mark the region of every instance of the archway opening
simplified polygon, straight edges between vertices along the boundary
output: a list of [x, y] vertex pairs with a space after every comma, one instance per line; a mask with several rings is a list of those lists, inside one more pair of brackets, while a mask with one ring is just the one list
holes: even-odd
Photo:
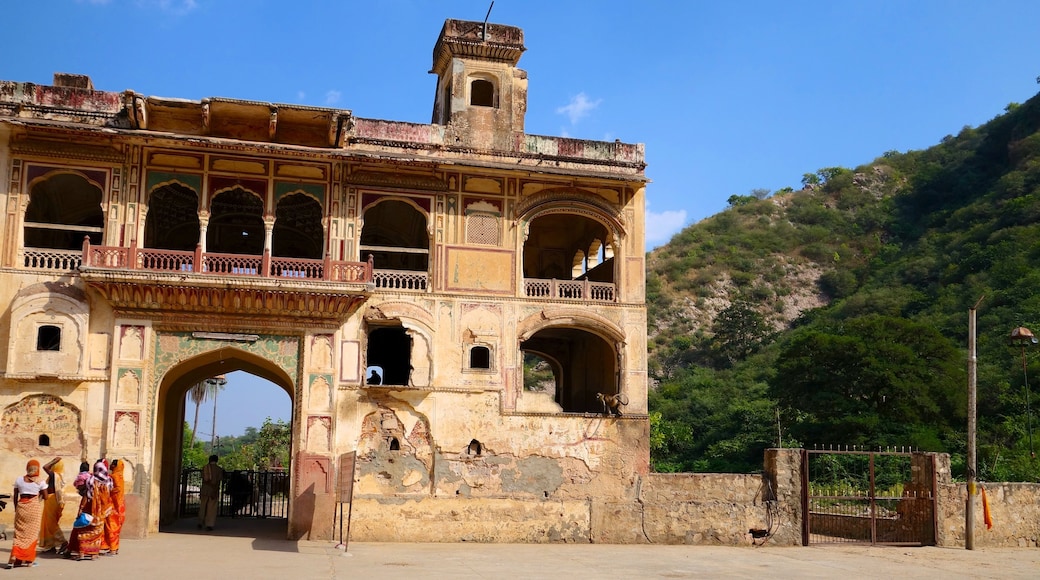
[[598, 335], [582, 329], [566, 327], [552, 327], [540, 330], [521, 343], [520, 347], [525, 363], [524, 389], [536, 392], [555, 388], [554, 399], [564, 412], [577, 413], [598, 413], [603, 411], [602, 403], [596, 394], [611, 395], [618, 393], [617, 360], [616, 349], [606, 340]]
[[523, 247], [523, 275], [525, 279], [583, 280], [611, 283], [615, 281], [613, 252], [604, 244], [610, 237], [607, 229], [602, 223], [580, 215], [555, 213], [537, 217], [530, 223], [528, 236]]
[[[250, 353], [231, 348], [222, 348], [184, 361], [167, 372], [159, 387], [154, 476], [159, 482], [159, 507], [158, 522], [160, 529], [176, 527], [179, 521], [194, 518], [198, 503], [198, 482], [185, 481], [185, 474], [216, 453], [226, 473], [221, 490], [218, 517], [237, 518], [236, 533], [249, 533], [251, 518], [265, 518], [264, 530], [275, 524], [285, 533], [288, 528], [293, 430], [292, 417], [294, 383], [286, 372], [272, 363]], [[196, 401], [192, 392], [210, 392]]]

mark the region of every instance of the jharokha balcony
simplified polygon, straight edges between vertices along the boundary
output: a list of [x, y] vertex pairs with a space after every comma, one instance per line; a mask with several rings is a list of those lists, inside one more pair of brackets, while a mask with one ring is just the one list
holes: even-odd
[[[335, 328], [362, 305], [374, 289], [373, 261], [355, 262], [275, 257], [266, 252], [262, 256], [203, 252], [199, 246], [194, 252], [135, 247], [95, 246], [84, 240], [79, 267], [82, 278], [110, 302], [119, 314], [148, 316], [170, 327], [193, 328], [212, 325], [215, 318], [226, 331], [254, 331], [278, 329], [303, 322], [323, 328]], [[25, 264], [45, 269], [51, 262], [69, 266], [72, 258], [50, 252], [31, 252], [26, 249]]]

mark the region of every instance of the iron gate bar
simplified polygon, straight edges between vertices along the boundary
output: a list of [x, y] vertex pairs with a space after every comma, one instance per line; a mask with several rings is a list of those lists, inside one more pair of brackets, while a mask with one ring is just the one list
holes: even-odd
[[[869, 543], [873, 545], [919, 545], [934, 544], [938, 526], [936, 505], [937, 484], [934, 472], [934, 456], [917, 452], [816, 449], [803, 451], [802, 483], [803, 487], [803, 545], [822, 543]], [[835, 460], [832, 470], [845, 472], [837, 479], [832, 479], [829, 490], [814, 490], [814, 458], [819, 456], [860, 457], [866, 460], [866, 465]], [[907, 463], [886, 461], [885, 474], [892, 482], [888, 490], [898, 487], [899, 496], [878, 494], [878, 465], [876, 460], [882, 457], [907, 458]], [[919, 465], [922, 459], [928, 465]], [[878, 527], [884, 523], [884, 532]]]
[[[226, 472], [220, 486], [218, 501], [218, 517], [288, 518], [289, 476], [288, 471], [235, 470]], [[201, 481], [201, 469], [186, 468], [182, 470], [178, 492], [179, 517], [196, 517], [199, 510]]]

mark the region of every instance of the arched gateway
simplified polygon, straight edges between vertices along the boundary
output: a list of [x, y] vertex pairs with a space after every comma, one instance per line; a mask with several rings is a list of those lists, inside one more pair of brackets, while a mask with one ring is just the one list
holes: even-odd
[[[193, 386], [207, 378], [241, 370], [268, 380], [284, 390], [290, 397], [295, 408], [297, 388], [293, 377], [299, 376], [298, 338], [249, 335], [225, 335], [202, 333], [203, 337], [180, 335], [159, 335], [158, 343], [172, 350], [161, 349], [157, 371], [161, 373], [166, 364], [170, 365], [158, 379], [158, 386], [155, 398], [155, 423], [153, 447], [156, 467], [152, 475], [158, 486], [152, 488], [149, 508], [156, 511], [159, 525], [171, 523], [178, 519], [182, 451], [186, 393]], [[297, 422], [293, 421], [294, 441]], [[155, 515], [150, 518], [150, 523], [155, 524]], [[278, 358], [267, 358], [276, 353]]]

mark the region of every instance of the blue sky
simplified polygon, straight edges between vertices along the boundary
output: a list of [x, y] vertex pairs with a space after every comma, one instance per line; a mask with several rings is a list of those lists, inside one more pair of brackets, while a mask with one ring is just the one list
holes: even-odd
[[[1000, 0], [879, 0], [736, 1], [496, 0], [489, 21], [522, 27], [527, 51], [519, 63], [529, 76], [527, 133], [647, 144], [648, 249], [667, 242], [680, 228], [722, 211], [730, 195], [798, 186], [804, 173], [831, 166], [855, 167], [889, 151], [927, 148], [967, 125], [978, 126], [1002, 112], [1008, 103], [1025, 101], [1038, 91], [1040, 2]], [[88, 74], [98, 89], [189, 99], [221, 97], [344, 108], [361, 117], [429, 123], [436, 78], [428, 73], [433, 46], [445, 18], [483, 21], [490, 0], [263, 1], [199, 0], [38, 0], [5, 4], [5, 43], [0, 79], [48, 84], [54, 71]], [[270, 387], [271, 393], [288, 419], [288, 397]]]

